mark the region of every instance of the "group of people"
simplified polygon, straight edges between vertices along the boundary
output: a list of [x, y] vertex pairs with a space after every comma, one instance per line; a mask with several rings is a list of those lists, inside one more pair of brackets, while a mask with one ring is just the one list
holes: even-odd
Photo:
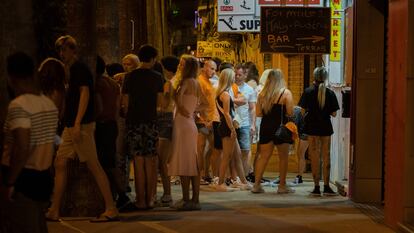
[[[199, 196], [201, 184], [210, 184], [212, 190], [224, 192], [239, 190], [249, 190], [253, 193], [264, 193], [261, 183], [265, 169], [275, 146], [278, 150], [280, 178], [277, 193], [281, 194], [295, 192], [286, 183], [290, 144], [278, 140], [274, 135], [280, 125], [296, 119], [300, 138], [299, 150], [303, 155], [308, 144], [315, 186], [312, 195], [321, 195], [319, 184], [319, 166], [321, 154], [323, 159], [324, 188], [322, 194], [331, 195], [336, 194], [329, 186], [330, 161], [329, 154], [330, 136], [333, 132], [330, 117], [335, 115], [339, 108], [335, 93], [326, 87], [328, 73], [324, 67], [317, 67], [314, 72], [314, 84], [305, 90], [298, 104], [295, 108], [292, 94], [286, 87], [282, 71], [278, 69], [265, 70], [260, 78], [256, 66], [252, 63], [234, 65], [209, 59], [202, 63], [192, 55], [166, 56], [157, 61], [158, 50], [149, 44], [141, 46], [137, 55], [129, 54], [122, 59], [122, 64], [106, 64], [101, 57], [97, 57], [96, 78], [87, 66], [78, 57], [78, 44], [72, 36], [66, 35], [59, 38], [55, 43], [60, 59], [49, 58], [42, 62], [35, 75], [33, 60], [24, 53], [17, 53], [9, 56], [7, 62], [9, 82], [15, 97], [10, 103], [4, 128], [5, 140], [1, 159], [0, 186], [1, 202], [5, 209], [0, 214], [0, 221], [6, 219], [13, 220], [6, 226], [28, 228], [32, 232], [47, 232], [45, 218], [52, 221], [58, 220], [67, 181], [67, 161], [76, 157], [87, 165], [96, 182], [105, 202], [105, 211], [92, 221], [97, 222], [118, 220], [118, 209], [124, 208], [129, 201], [129, 163], [133, 160], [136, 197], [131, 210], [152, 209], [156, 204], [169, 205], [178, 210], [201, 210]], [[182, 189], [182, 199], [172, 203], [171, 176], [179, 177]], [[163, 188], [163, 195], [157, 200], [157, 179], [159, 173]], [[251, 144], [257, 142], [257, 151], [252, 159]], [[49, 174], [53, 163], [55, 173], [54, 181]], [[51, 199], [51, 203], [45, 216], [43, 211]]]

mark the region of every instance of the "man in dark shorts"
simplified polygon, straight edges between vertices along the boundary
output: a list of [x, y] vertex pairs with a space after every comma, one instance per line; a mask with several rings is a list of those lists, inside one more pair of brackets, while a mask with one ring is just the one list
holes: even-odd
[[135, 206], [139, 209], [144, 209], [153, 208], [156, 196], [157, 166], [158, 157], [157, 156], [157, 147], [159, 134], [157, 122], [157, 106], [159, 106], [163, 95], [163, 80], [161, 74], [151, 69], [155, 64], [158, 51], [150, 45], [143, 45], [139, 50], [138, 54], [141, 64], [138, 69], [134, 70], [126, 75], [123, 85], [122, 92], [123, 95], [121, 107], [126, 114], [126, 126], [127, 130], [126, 135], [127, 153], [134, 156], [134, 162], [136, 201]]

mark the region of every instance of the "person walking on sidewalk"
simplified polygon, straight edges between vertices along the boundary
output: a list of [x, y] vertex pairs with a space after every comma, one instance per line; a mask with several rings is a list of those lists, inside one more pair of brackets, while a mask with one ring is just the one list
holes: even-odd
[[77, 156], [81, 162], [85, 162], [89, 170], [94, 177], [105, 202], [105, 211], [92, 221], [111, 221], [118, 220], [118, 211], [114, 203], [108, 179], [98, 160], [94, 136], [95, 126], [94, 109], [95, 109], [93, 76], [86, 64], [78, 60], [77, 53], [77, 42], [72, 36], [67, 35], [59, 37], [55, 44], [60, 56], [68, 71], [69, 75], [69, 82], [67, 96], [65, 102], [64, 125], [65, 125], [62, 135], [62, 142], [58, 149], [54, 165], [55, 169], [55, 184], [52, 201], [52, 205], [46, 215], [49, 220], [55, 221], [59, 219], [59, 212], [64, 192], [65, 192], [67, 177], [67, 163], [68, 159], [73, 159]]

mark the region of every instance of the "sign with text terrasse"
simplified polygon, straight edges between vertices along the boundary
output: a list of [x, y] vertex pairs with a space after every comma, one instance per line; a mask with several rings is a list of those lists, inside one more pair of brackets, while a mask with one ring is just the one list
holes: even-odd
[[261, 52], [296, 54], [330, 54], [331, 14], [330, 8], [316, 7], [261, 7]]

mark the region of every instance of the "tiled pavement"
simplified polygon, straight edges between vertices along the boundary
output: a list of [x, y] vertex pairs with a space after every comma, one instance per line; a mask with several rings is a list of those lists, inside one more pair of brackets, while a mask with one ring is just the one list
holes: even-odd
[[[313, 189], [309, 177], [304, 183], [293, 188], [297, 191], [293, 194], [279, 195], [275, 193], [276, 187], [265, 187], [266, 193], [262, 194], [253, 194], [247, 191], [241, 191], [225, 193], [218, 193], [213, 191], [207, 186], [203, 186], [200, 198], [202, 205], [202, 211], [178, 212], [166, 207], [152, 210], [122, 214], [121, 222], [101, 223], [90, 223], [87, 218], [65, 218], [61, 223], [49, 223], [49, 233], [116, 233], [137, 232], [154, 233], [158, 232], [165, 233], [203, 233], [226, 232], [230, 233], [251, 232], [269, 233], [282, 232], [290, 233], [325, 232], [352, 233], [365, 232], [386, 233], [394, 231], [382, 224], [381, 211], [373, 207], [355, 204], [345, 197], [310, 197], [309, 192]], [[173, 197], [177, 199], [181, 198], [181, 190], [179, 185], [173, 185]], [[163, 191], [159, 185], [159, 194]]]

